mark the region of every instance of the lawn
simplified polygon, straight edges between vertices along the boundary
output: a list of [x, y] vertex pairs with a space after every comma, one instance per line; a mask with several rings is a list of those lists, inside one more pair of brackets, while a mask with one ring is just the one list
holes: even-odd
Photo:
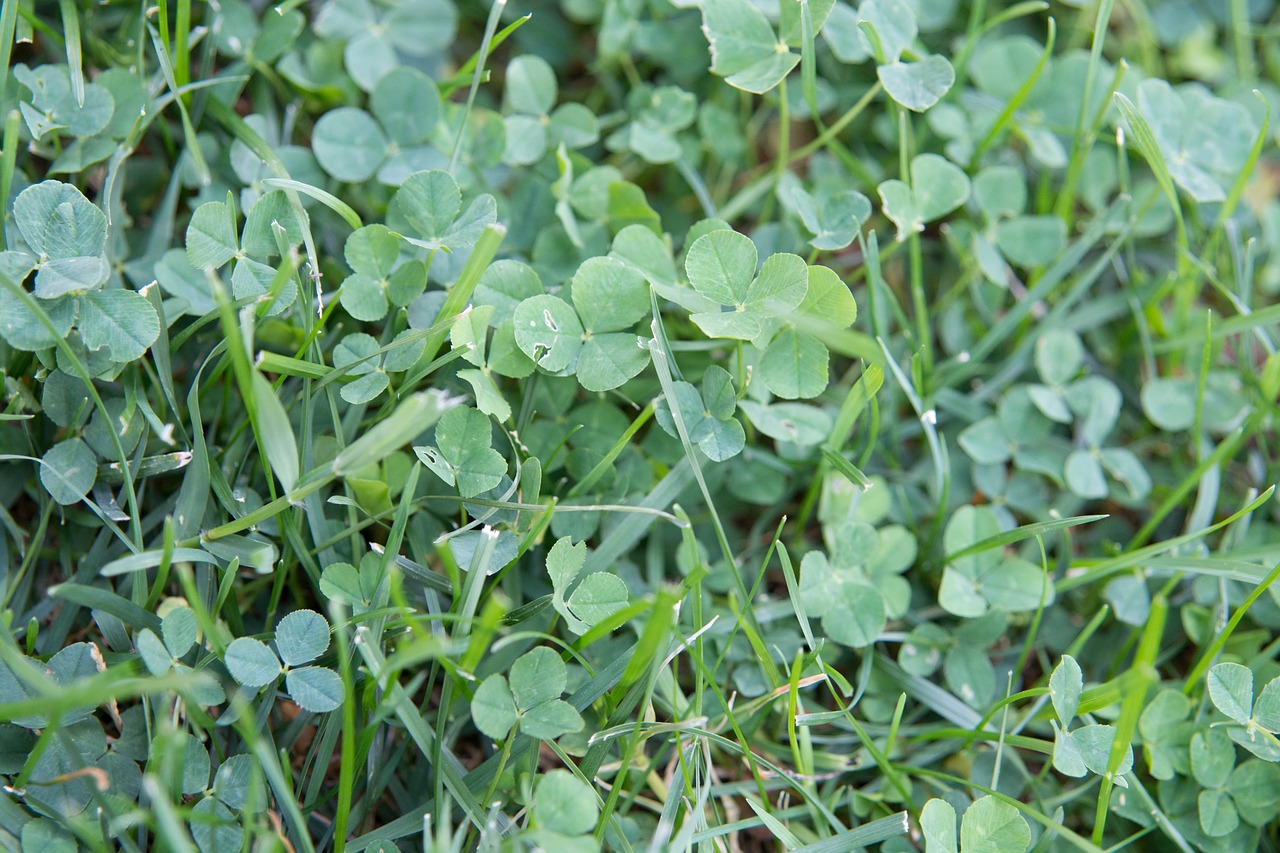
[[1280, 850], [1280, 438], [1280, 130], [1280, 10], [1274, 0], [524, 0], [251, 0], [123, 2], [0, 0], [0, 198], [5, 198], [0, 273], [0, 847], [16, 851], [745, 851], [988, 853]]

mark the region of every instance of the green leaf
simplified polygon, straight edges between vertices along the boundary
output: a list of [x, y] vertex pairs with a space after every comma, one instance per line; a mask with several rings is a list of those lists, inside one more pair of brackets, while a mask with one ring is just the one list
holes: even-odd
[[546, 702], [559, 698], [566, 685], [567, 673], [565, 665], [558, 654], [553, 650], [544, 646], [539, 646], [517, 659], [510, 669], [509, 676], [511, 689], [517, 705], [521, 711], [526, 712]]
[[227, 668], [236, 681], [250, 688], [260, 688], [275, 681], [281, 671], [280, 663], [276, 656], [266, 644], [256, 639], [242, 637], [232, 641], [227, 647], [224, 658]]
[[330, 640], [330, 627], [328, 621], [321, 615], [315, 611], [303, 609], [288, 614], [281, 619], [276, 628], [275, 639], [277, 651], [286, 665], [294, 667], [313, 661], [327, 650]]
[[649, 290], [641, 274], [617, 259], [605, 256], [590, 258], [579, 267], [571, 283], [572, 301], [584, 328], [593, 334], [626, 330], [650, 315]]
[[188, 260], [196, 270], [217, 269], [235, 257], [238, 250], [237, 237], [229, 208], [222, 202], [207, 202], [195, 210], [186, 233], [186, 244]]
[[771, 438], [804, 446], [817, 445], [826, 439], [832, 428], [832, 417], [824, 410], [803, 404], [785, 403], [767, 406], [753, 401], [743, 401], [740, 407], [756, 428]]
[[1180, 87], [1176, 90], [1162, 79], [1149, 78], [1138, 85], [1137, 107], [1148, 123], [1173, 179], [1198, 202], [1224, 201], [1232, 179], [1248, 158], [1258, 130], [1247, 110], [1241, 105], [1215, 97], [1202, 87]]
[[202, 853], [223, 853], [227, 851], [240, 849], [243, 845], [244, 830], [230, 810], [218, 800], [207, 796], [191, 807], [193, 818], [190, 823], [192, 839]]
[[563, 596], [581, 571], [586, 559], [586, 542], [573, 543], [571, 537], [566, 536], [558, 539], [547, 553], [546, 566], [556, 595]]
[[366, 111], [353, 107], [340, 107], [324, 114], [316, 123], [312, 137], [312, 148], [319, 163], [329, 175], [342, 182], [353, 183], [365, 181], [372, 177], [386, 158], [388, 149], [388, 140], [376, 121]]
[[326, 668], [314, 666], [306, 666], [296, 669], [292, 669], [287, 673], [285, 684], [291, 699], [305, 710], [314, 713], [324, 713], [335, 710], [342, 705], [345, 695], [342, 680], [335, 671]]
[[1044, 332], [1036, 342], [1035, 353], [1035, 362], [1038, 374], [1043, 382], [1051, 386], [1063, 386], [1074, 377], [1081, 367], [1084, 352], [1082, 343], [1075, 332], [1063, 329], [1051, 329]]
[[598, 819], [599, 808], [597, 795], [591, 787], [569, 771], [562, 769], [554, 769], [541, 776], [538, 782], [531, 811], [532, 818], [536, 826], [569, 836], [582, 835], [592, 831]]
[[1071, 655], [1064, 655], [1052, 674], [1049, 683], [1050, 696], [1057, 716], [1064, 726], [1069, 726], [1076, 715], [1083, 686], [1083, 674], [1076, 660]]
[[920, 822], [925, 842], [925, 853], [958, 853], [957, 820], [954, 808], [944, 800], [932, 798], [925, 805], [921, 813]]
[[512, 695], [505, 678], [499, 674], [493, 674], [484, 680], [476, 690], [471, 702], [471, 712], [474, 723], [481, 732], [493, 739], [500, 740], [505, 738], [517, 721], [517, 712]]
[[340, 292], [340, 301], [342, 306], [353, 319], [363, 322], [379, 322], [384, 318], [390, 307], [385, 288], [385, 283], [363, 273], [356, 273], [343, 280]]
[[524, 300], [543, 293], [544, 289], [538, 273], [531, 267], [520, 261], [505, 259], [493, 262], [482, 274], [474, 295], [475, 305], [492, 307], [493, 313], [490, 323], [495, 326], [512, 319], [516, 308]]
[[252, 375], [253, 392], [258, 414], [259, 437], [266, 458], [285, 492], [293, 491], [299, 477], [298, 447], [288, 415], [271, 385], [260, 372], [253, 370]]
[[1214, 665], [1210, 670], [1206, 678], [1207, 688], [1210, 697], [1217, 709], [1233, 720], [1243, 725], [1247, 724], [1253, 714], [1253, 704], [1254, 692], [1252, 671], [1243, 665], [1228, 662]]
[[1188, 429], [1194, 424], [1197, 392], [1195, 384], [1179, 378], [1152, 378], [1143, 385], [1140, 397], [1143, 410], [1146, 415], [1156, 426], [1168, 431], [1179, 431]]
[[[895, 62], [905, 50], [909, 50], [916, 38], [918, 30], [915, 11], [910, 3], [903, 0], [865, 0], [858, 7], [858, 18], [868, 23], [874, 28], [884, 54], [883, 62]], [[869, 56], [871, 52], [870, 44], [863, 36], [863, 42]]]
[[828, 374], [829, 355], [825, 346], [816, 338], [806, 333], [787, 328], [777, 335], [766, 349], [760, 362], [760, 378], [774, 395], [786, 399], [807, 399], [817, 396], [826, 390], [829, 379]]
[[1280, 678], [1275, 678], [1267, 683], [1258, 697], [1253, 709], [1253, 716], [1259, 725], [1274, 733], [1280, 731]]
[[996, 244], [1011, 263], [1028, 269], [1047, 266], [1059, 257], [1065, 248], [1067, 241], [1067, 224], [1056, 215], [1039, 216], [1021, 216], [1001, 222], [996, 226], [995, 236]]
[[450, 329], [450, 342], [452, 350], [462, 350], [462, 359], [474, 365], [484, 367], [489, 325], [494, 310], [492, 305], [467, 306], [456, 319]]
[[1221, 790], [1202, 790], [1198, 796], [1197, 803], [1200, 826], [1209, 837], [1220, 837], [1228, 835], [1239, 825], [1239, 815], [1234, 804], [1228, 794]]
[[151, 302], [137, 292], [125, 290], [107, 290], [88, 293], [81, 298], [79, 316], [77, 324], [85, 344], [91, 350], [107, 348], [113, 362], [126, 363], [141, 358], [156, 340], [160, 332], [159, 318]]
[[578, 618], [589, 626], [597, 624], [627, 606], [629, 602], [629, 595], [625, 584], [618, 576], [605, 572], [596, 572], [586, 576], [572, 593], [568, 600], [568, 607]]
[[507, 66], [504, 85], [503, 104], [508, 110], [533, 116], [543, 116], [550, 113], [557, 99], [558, 89], [554, 69], [543, 59], [535, 55], [521, 55], [511, 60]]
[[39, 255], [57, 259], [100, 256], [105, 250], [107, 233], [107, 217], [100, 208], [93, 204], [73, 185], [49, 180], [26, 187], [13, 202], [13, 217], [20, 233], [30, 249]]
[[758, 255], [755, 245], [749, 238], [732, 231], [714, 231], [698, 238], [688, 250], [685, 261], [685, 269], [691, 285], [699, 292], [722, 305], [731, 306], [745, 303], [748, 289], [756, 273]]
[[1229, 776], [1235, 765], [1236, 752], [1234, 744], [1226, 733], [1220, 728], [1197, 731], [1191, 738], [1189, 754], [1192, 773], [1196, 781], [1204, 788], [1219, 788], [1225, 785]]
[[1000, 421], [994, 417], [986, 417], [972, 424], [961, 432], [957, 439], [960, 446], [974, 461], [983, 464], [1001, 464], [1011, 459], [1017, 446], [1012, 442]]
[[1107, 496], [1108, 492], [1103, 469], [1098, 456], [1090, 451], [1077, 449], [1068, 454], [1065, 469], [1065, 480], [1069, 489], [1079, 497], [1099, 499]]
[[[1070, 733], [1088, 770], [1096, 774], [1102, 775], [1108, 772], [1110, 757], [1116, 735], [1116, 729], [1109, 725], [1087, 725]], [[1132, 768], [1133, 754], [1130, 746], [1116, 771], [1116, 775], [1123, 775]]]
[[531, 297], [521, 302], [513, 314], [515, 339], [520, 349], [541, 368], [553, 373], [565, 371], [573, 364], [583, 344], [583, 328], [573, 308], [559, 297], [545, 294]]
[[948, 214], [964, 203], [968, 198], [970, 186], [967, 176], [961, 169], [937, 154], [926, 153], [917, 156], [911, 163], [911, 186], [895, 179], [880, 183], [879, 190], [885, 215], [897, 225], [897, 239], [902, 240], [912, 233], [923, 231], [924, 225]]
[[776, 87], [799, 62], [800, 57], [779, 40], [762, 12], [746, 0], [703, 0], [703, 31], [709, 41], [712, 61], [711, 72], [726, 77], [731, 86], [760, 95]]
[[580, 351], [575, 371], [582, 387], [588, 391], [601, 392], [617, 388], [640, 373], [649, 363], [649, 351], [636, 335], [627, 333], [608, 333], [587, 338]]
[[439, 122], [441, 107], [440, 95], [434, 81], [416, 68], [401, 65], [379, 79], [370, 97], [370, 109], [391, 141], [399, 146], [413, 146], [426, 142]]
[[79, 503], [88, 493], [96, 481], [97, 473], [97, 464], [93, 453], [83, 441], [77, 438], [71, 438], [56, 444], [43, 455], [40, 470], [41, 482], [56, 502], [65, 506]]
[[1029, 847], [1031, 840], [1030, 826], [1015, 807], [991, 796], [984, 796], [971, 804], [964, 814], [960, 830], [961, 847], [964, 853], [1022, 853]]
[[436, 448], [424, 447], [415, 448], [418, 458], [448, 483], [456, 486], [463, 497], [472, 497], [496, 487], [507, 473], [507, 461], [491, 446], [492, 436], [491, 423], [488, 416], [470, 407], [461, 406], [444, 413], [436, 429]]
[[1280, 816], [1280, 766], [1253, 759], [1244, 762], [1233, 771], [1226, 786], [1243, 821], [1254, 826], [1263, 826]]
[[994, 609], [1010, 612], [1016, 612], [1034, 610], [1039, 607], [1042, 600], [1047, 604], [1053, 602], [1054, 594], [1051, 580], [1040, 567], [1020, 558], [1011, 556], [1004, 559], [982, 573], [979, 579], [981, 593]]
[[480, 370], [466, 369], [458, 371], [458, 377], [471, 385], [478, 409], [485, 414], [501, 422], [507, 421], [512, 413], [510, 405], [501, 394], [494, 380], [492, 373]]
[[554, 699], [537, 705], [522, 714], [520, 722], [521, 731], [529, 736], [542, 740], [552, 740], [564, 734], [580, 731], [584, 728], [585, 723], [580, 715], [570, 704], [559, 699]]
[[135, 646], [147, 670], [154, 675], [166, 675], [172, 668], [174, 656], [159, 637], [147, 628], [135, 635]]
[[172, 658], [179, 658], [186, 654], [195, 643], [198, 636], [198, 627], [194, 614], [190, 608], [184, 607], [178, 607], [167, 614], [162, 621], [162, 633], [165, 647]]
[[955, 72], [950, 62], [940, 55], [931, 55], [918, 62], [893, 62], [877, 67], [877, 76], [889, 96], [900, 105], [916, 112], [924, 112], [939, 102], [955, 83]]
[[426, 241], [442, 241], [461, 211], [461, 194], [457, 183], [449, 173], [441, 170], [430, 170], [415, 173], [409, 176], [393, 196], [392, 205], [416, 231], [416, 236]]

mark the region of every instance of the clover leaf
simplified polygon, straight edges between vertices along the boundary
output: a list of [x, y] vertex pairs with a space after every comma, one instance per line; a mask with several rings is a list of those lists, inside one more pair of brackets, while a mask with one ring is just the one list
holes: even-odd
[[509, 680], [501, 674], [494, 674], [485, 679], [477, 689], [471, 704], [473, 720], [482, 733], [496, 740], [504, 739], [518, 722], [521, 732], [541, 740], [553, 740], [564, 734], [582, 730], [585, 723], [573, 707], [559, 698], [567, 683], [567, 673], [565, 665], [557, 653], [547, 647], [537, 647], [519, 658], [511, 667]]
[[242, 685], [256, 690], [274, 683], [283, 671], [286, 679], [286, 687], [293, 701], [305, 710], [315, 713], [332, 711], [341, 705], [345, 694], [340, 677], [332, 669], [316, 666], [297, 666], [313, 660], [328, 649], [330, 625], [324, 617], [314, 611], [302, 610], [287, 614], [277, 625], [276, 641], [279, 658], [265, 642], [244, 636], [231, 642], [224, 653], [224, 661], [233, 678]]
[[955, 808], [945, 801], [935, 798], [928, 801], [921, 813], [921, 827], [925, 842], [925, 853], [1022, 853], [1031, 845], [1031, 830], [1026, 820], [1015, 807], [989, 794], [976, 800], [964, 811], [957, 840]]
[[569, 536], [559, 538], [547, 554], [546, 564], [553, 588], [553, 606], [561, 615], [574, 633], [579, 635], [625, 607], [630, 600], [626, 586], [620, 578], [608, 572], [593, 572], [582, 578], [574, 587], [586, 559], [586, 543], [574, 544]]
[[53, 299], [72, 293], [96, 290], [106, 282], [109, 272], [105, 253], [107, 234], [107, 217], [100, 208], [88, 201], [76, 187], [56, 181], [47, 180], [24, 189], [13, 202], [14, 221], [28, 247], [36, 256], [35, 296], [41, 299]]
[[691, 315], [693, 322], [709, 337], [757, 340], [772, 330], [769, 321], [798, 307], [804, 299], [808, 286], [808, 269], [803, 260], [796, 255], [784, 253], [769, 256], [756, 276], [757, 249], [750, 239], [733, 231], [713, 231], [698, 238], [687, 251], [685, 267], [689, 280], [696, 291], [726, 309], [718, 312], [698, 312]]
[[539, 367], [551, 373], [576, 373], [578, 381], [588, 391], [606, 391], [620, 386], [641, 372], [648, 363], [649, 355], [635, 334], [624, 331], [648, 316], [651, 308], [643, 275], [613, 257], [594, 257], [579, 265], [570, 285], [573, 307], [558, 296], [541, 294], [522, 300], [513, 313], [514, 333], [517, 346]]
[[970, 548], [1001, 533], [999, 517], [991, 507], [966, 505], [959, 508], [948, 523], [944, 532], [944, 543], [947, 554], [968, 553], [947, 560], [938, 594], [939, 604], [950, 613], [968, 618], [982, 616], [990, 609], [1009, 612], [1033, 610], [1054, 600], [1053, 581], [1041, 568], [1017, 556], [1003, 554], [996, 547], [986, 547], [973, 553]]
[[585, 105], [570, 102], [555, 108], [559, 90], [554, 71], [547, 61], [533, 54], [514, 58], [507, 66], [503, 102], [508, 114], [504, 120], [506, 127], [506, 149], [502, 158], [511, 165], [529, 165], [538, 162], [548, 150], [564, 145], [566, 149], [578, 149], [594, 143], [600, 138], [597, 118]]
[[412, 259], [401, 262], [401, 238], [384, 225], [375, 224], [360, 228], [349, 235], [343, 253], [353, 273], [343, 281], [340, 293], [340, 300], [344, 308], [355, 319], [366, 322], [382, 321], [391, 307], [405, 307], [421, 294], [426, 285], [427, 268], [420, 260]]
[[446, 0], [404, 0], [388, 5], [362, 0], [329, 0], [321, 8], [313, 26], [318, 35], [328, 39], [345, 41], [342, 52], [346, 70], [363, 90], [372, 91], [383, 78], [403, 64], [401, 56], [416, 58], [428, 57], [446, 49], [453, 41], [457, 25], [457, 12], [453, 3]]
[[[738, 455], [745, 445], [745, 433], [739, 421], [734, 416], [737, 406], [732, 380], [727, 371], [716, 365], [710, 365], [703, 376], [701, 391], [690, 383], [680, 380], [673, 382], [674, 403], [679, 409], [682, 421], [689, 438], [713, 461], [721, 462]], [[671, 409], [673, 402], [665, 395], [656, 402], [655, 413], [659, 424], [663, 430], [673, 437], [680, 437]]]
[[896, 179], [884, 181], [878, 187], [885, 215], [897, 225], [897, 239], [901, 241], [911, 234], [923, 231], [925, 224], [941, 218], [956, 209], [968, 199], [970, 188], [969, 179], [960, 168], [939, 155], [927, 153], [914, 158], [910, 167], [911, 185]]
[[808, 242], [815, 248], [830, 251], [843, 249], [850, 245], [858, 235], [862, 226], [871, 216], [871, 204], [863, 194], [850, 190], [823, 191], [815, 188], [816, 194], [810, 193], [792, 173], [786, 172], [779, 182], [776, 194], [785, 207], [799, 218], [807, 231], [813, 235]]
[[924, 112], [936, 105], [955, 83], [955, 70], [945, 57], [934, 54], [914, 62], [895, 61], [877, 66], [877, 76], [885, 90], [895, 102], [915, 112]]
[[402, 234], [404, 239], [411, 244], [429, 250], [444, 248], [455, 251], [472, 247], [485, 228], [496, 221], [496, 202], [491, 194], [479, 194], [463, 209], [461, 191], [454, 177], [444, 170], [434, 169], [415, 172], [407, 177], [393, 196], [388, 211], [387, 225]]
[[728, 83], [736, 88], [756, 94], [762, 94], [776, 87], [800, 61], [800, 55], [791, 51], [785, 42], [780, 40], [762, 11], [747, 0], [703, 0], [701, 5], [703, 16], [703, 31], [710, 45], [712, 73], [725, 77]]
[[436, 426], [435, 435], [436, 446], [414, 447], [418, 459], [449, 485], [456, 485], [461, 496], [468, 498], [473, 497], [496, 487], [507, 473], [507, 462], [491, 445], [492, 438], [491, 423], [488, 416], [470, 407], [458, 406], [445, 413]]
[[1275, 735], [1280, 732], [1280, 677], [1272, 679], [1255, 698], [1252, 671], [1237, 663], [1220, 663], [1211, 668], [1206, 678], [1209, 696], [1216, 708], [1236, 724], [1226, 730], [1231, 739], [1263, 760], [1280, 762], [1280, 740]]
[[1163, 80], [1147, 79], [1138, 85], [1137, 107], [1148, 123], [1167, 164], [1169, 175], [1198, 202], [1216, 202], [1224, 200], [1234, 178], [1249, 156], [1258, 129], [1248, 111], [1241, 105], [1215, 97], [1201, 86], [1191, 84], [1175, 88]]

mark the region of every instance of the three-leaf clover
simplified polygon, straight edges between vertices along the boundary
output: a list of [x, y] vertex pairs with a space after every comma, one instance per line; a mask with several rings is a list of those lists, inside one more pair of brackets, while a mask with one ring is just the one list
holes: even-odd
[[697, 114], [697, 101], [694, 95], [675, 86], [654, 87], [642, 85], [630, 90], [626, 103], [632, 120], [613, 132], [607, 139], [608, 148], [617, 151], [631, 151], [650, 163], [659, 164], [675, 162], [683, 151], [677, 134], [694, 124]]
[[1235, 724], [1225, 729], [1231, 739], [1260, 758], [1269, 761], [1280, 761], [1280, 738], [1275, 737], [1280, 731], [1280, 677], [1272, 679], [1255, 698], [1253, 672], [1247, 667], [1234, 663], [1220, 663], [1211, 668], [1207, 677], [1208, 692], [1213, 704]]
[[1235, 177], [1248, 158], [1258, 131], [1252, 117], [1242, 105], [1216, 97], [1202, 86], [1191, 84], [1175, 88], [1163, 80], [1151, 78], [1138, 85], [1137, 107], [1146, 120], [1165, 159], [1169, 175], [1199, 203], [1224, 201]]
[[579, 731], [586, 725], [574, 707], [559, 698], [567, 685], [567, 670], [559, 655], [548, 647], [537, 647], [519, 658], [511, 667], [509, 679], [501, 674], [494, 674], [485, 679], [477, 689], [471, 703], [473, 720], [482, 733], [496, 740], [504, 739], [518, 722], [521, 732], [541, 740], [552, 740], [564, 734]]
[[776, 87], [800, 61], [800, 56], [778, 37], [762, 11], [747, 0], [704, 0], [701, 5], [703, 16], [703, 31], [709, 41], [712, 63], [711, 72], [724, 77], [731, 86], [756, 94], [762, 94]]
[[204, 300], [210, 301], [207, 281], [200, 281], [199, 276], [209, 270], [217, 270], [234, 260], [231, 279], [233, 293], [236, 299], [272, 297], [269, 313], [277, 314], [287, 309], [297, 297], [297, 287], [293, 276], [286, 277], [282, 283], [276, 282], [277, 270], [268, 261], [282, 253], [282, 247], [277, 236], [277, 229], [286, 247], [302, 243], [302, 226], [283, 191], [274, 190], [258, 198], [247, 212], [242, 232], [237, 236], [237, 218], [229, 194], [227, 202], [207, 202], [196, 209], [188, 226], [186, 236], [187, 262], [193, 270]]
[[559, 538], [547, 554], [546, 564], [553, 588], [553, 605], [574, 633], [580, 635], [626, 606], [630, 599], [625, 583], [617, 576], [608, 572], [593, 572], [578, 580], [586, 558], [587, 551], [585, 543], [574, 544], [568, 536]]
[[745, 445], [745, 433], [740, 422], [734, 415], [737, 405], [732, 379], [725, 369], [716, 365], [710, 365], [703, 375], [701, 389], [686, 381], [678, 380], [672, 383], [673, 401], [664, 396], [657, 401], [655, 412], [659, 424], [663, 430], [673, 437], [679, 437], [679, 432], [672, 413], [673, 402], [679, 411], [683, 426], [690, 441], [695, 442], [708, 458], [720, 462], [738, 455]]
[[342, 306], [354, 319], [366, 322], [377, 322], [383, 320], [390, 308], [407, 306], [423, 292], [427, 277], [427, 266], [418, 259], [401, 260], [401, 238], [384, 225], [374, 224], [355, 230], [347, 238], [344, 249], [345, 260], [354, 272], [341, 283], [340, 298]]
[[641, 372], [649, 362], [649, 352], [634, 333], [626, 332], [651, 313], [648, 290], [643, 275], [611, 256], [587, 259], [577, 270], [570, 285], [572, 306], [557, 295], [541, 294], [523, 300], [513, 313], [514, 333], [517, 345], [540, 369], [557, 374], [575, 373], [580, 385], [588, 391], [600, 392], [617, 388]]
[[570, 102], [557, 107], [558, 87], [554, 71], [547, 61], [533, 54], [513, 58], [507, 66], [503, 102], [508, 114], [504, 120], [506, 127], [506, 149], [502, 158], [511, 165], [530, 165], [540, 160], [548, 149], [555, 149], [562, 145], [571, 150], [594, 144], [600, 136], [596, 115], [582, 104]]
[[879, 185], [878, 191], [882, 201], [884, 214], [897, 226], [897, 239], [901, 241], [911, 234], [923, 231], [925, 224], [940, 219], [962, 205], [969, 198], [970, 180], [959, 167], [939, 155], [928, 153], [919, 155], [912, 160], [910, 171], [910, 186], [899, 179], [886, 180]]
[[967, 618], [975, 618], [986, 614], [989, 609], [1011, 612], [1031, 610], [1052, 603], [1055, 595], [1052, 580], [1040, 567], [1018, 556], [1003, 553], [1001, 549], [985, 543], [1003, 531], [999, 516], [990, 506], [964, 505], [955, 512], [944, 531], [944, 545], [948, 556], [938, 594], [939, 604], [950, 613]]
[[392, 198], [387, 215], [387, 225], [402, 236], [410, 244], [429, 250], [444, 248], [455, 251], [472, 247], [487, 227], [496, 221], [496, 202], [493, 196], [486, 193], [477, 195], [463, 210], [461, 190], [452, 175], [440, 169], [417, 171], [406, 178]]
[[328, 648], [330, 640], [330, 625], [324, 617], [312, 610], [297, 610], [283, 617], [277, 624], [275, 635], [275, 652], [263, 641], [247, 637], [238, 638], [229, 644], [224, 654], [224, 662], [233, 678], [243, 686], [256, 690], [275, 683], [283, 671], [285, 675], [285, 685], [292, 700], [305, 710], [315, 713], [332, 711], [341, 705], [345, 693], [341, 679], [332, 669], [308, 664], [322, 655]]
[[811, 235], [808, 243], [815, 248], [830, 251], [844, 249], [856, 239], [863, 223], [869, 219], [872, 211], [870, 201], [861, 193], [828, 184], [815, 187], [811, 194], [793, 173], [787, 171], [778, 183], [777, 194], [783, 205], [796, 216]]
[[757, 273], [758, 251], [750, 238], [733, 231], [719, 230], [698, 237], [689, 248], [685, 261], [685, 269], [690, 283], [696, 291], [722, 307], [722, 311], [693, 313], [690, 318], [709, 337], [758, 341], [772, 333], [774, 317], [787, 314], [801, 305], [808, 288], [808, 269], [803, 259], [793, 254], [781, 253], [770, 256]]
[[103, 288], [111, 274], [106, 255], [107, 216], [73, 185], [47, 180], [24, 189], [13, 202], [13, 217], [25, 248], [0, 252], [0, 273], [19, 286], [32, 271], [36, 272], [32, 297], [54, 327], [50, 330], [20, 296], [0, 286], [0, 337], [17, 350], [38, 351], [54, 346], [59, 339], [67, 338], [74, 324], [86, 349], [105, 354], [113, 364], [123, 364], [140, 358], [160, 334], [159, 316], [147, 298], [132, 290]]
[[1123, 777], [1132, 768], [1133, 754], [1130, 746], [1113, 774], [1109, 772], [1110, 761], [1117, 732], [1115, 726], [1091, 724], [1071, 730], [1070, 725], [1077, 714], [1083, 686], [1083, 674], [1077, 660], [1066, 654], [1052, 673], [1050, 679], [1050, 695], [1057, 719], [1052, 722], [1054, 736], [1053, 767], [1066, 775], [1079, 778], [1090, 772], [1100, 775], [1110, 775], [1118, 786], [1124, 787], [1126, 783]]
[[401, 55], [413, 58], [429, 57], [448, 48], [453, 42], [457, 24], [457, 14], [454, 4], [448, 0], [396, 0], [390, 3], [375, 3], [370, 0], [330, 0], [321, 7], [314, 24], [316, 34], [328, 40], [345, 40], [343, 59], [348, 73], [364, 91], [373, 91], [382, 78], [402, 65]]
[[374, 87], [369, 102], [371, 113], [357, 107], [343, 106], [325, 113], [316, 123], [312, 138], [313, 152], [324, 171], [337, 180], [348, 183], [363, 182], [375, 176], [380, 183], [394, 186], [401, 184], [409, 175], [444, 162], [444, 155], [427, 143], [439, 122], [441, 101], [435, 82], [415, 68], [398, 67], [382, 76]]
[[474, 408], [459, 406], [451, 409], [442, 416], [435, 429], [435, 446], [422, 446], [414, 448], [419, 460], [449, 485], [455, 485], [463, 498], [471, 498], [496, 487], [507, 474], [507, 461], [491, 446], [492, 434], [490, 417]]
[[399, 334], [384, 354], [379, 352], [382, 348], [376, 339], [365, 333], [348, 334], [334, 347], [333, 362], [335, 369], [344, 369], [347, 374], [356, 378], [341, 389], [340, 394], [347, 402], [359, 405], [375, 399], [389, 387], [390, 380], [389, 373], [410, 370], [425, 349], [425, 340], [411, 329]]
[[993, 796], [987, 795], [975, 801], [966, 809], [960, 824], [959, 839], [956, 832], [957, 819], [955, 809], [946, 801], [935, 798], [928, 801], [921, 813], [921, 827], [925, 840], [925, 853], [1022, 853], [1031, 845], [1031, 828], [1015, 806]]

